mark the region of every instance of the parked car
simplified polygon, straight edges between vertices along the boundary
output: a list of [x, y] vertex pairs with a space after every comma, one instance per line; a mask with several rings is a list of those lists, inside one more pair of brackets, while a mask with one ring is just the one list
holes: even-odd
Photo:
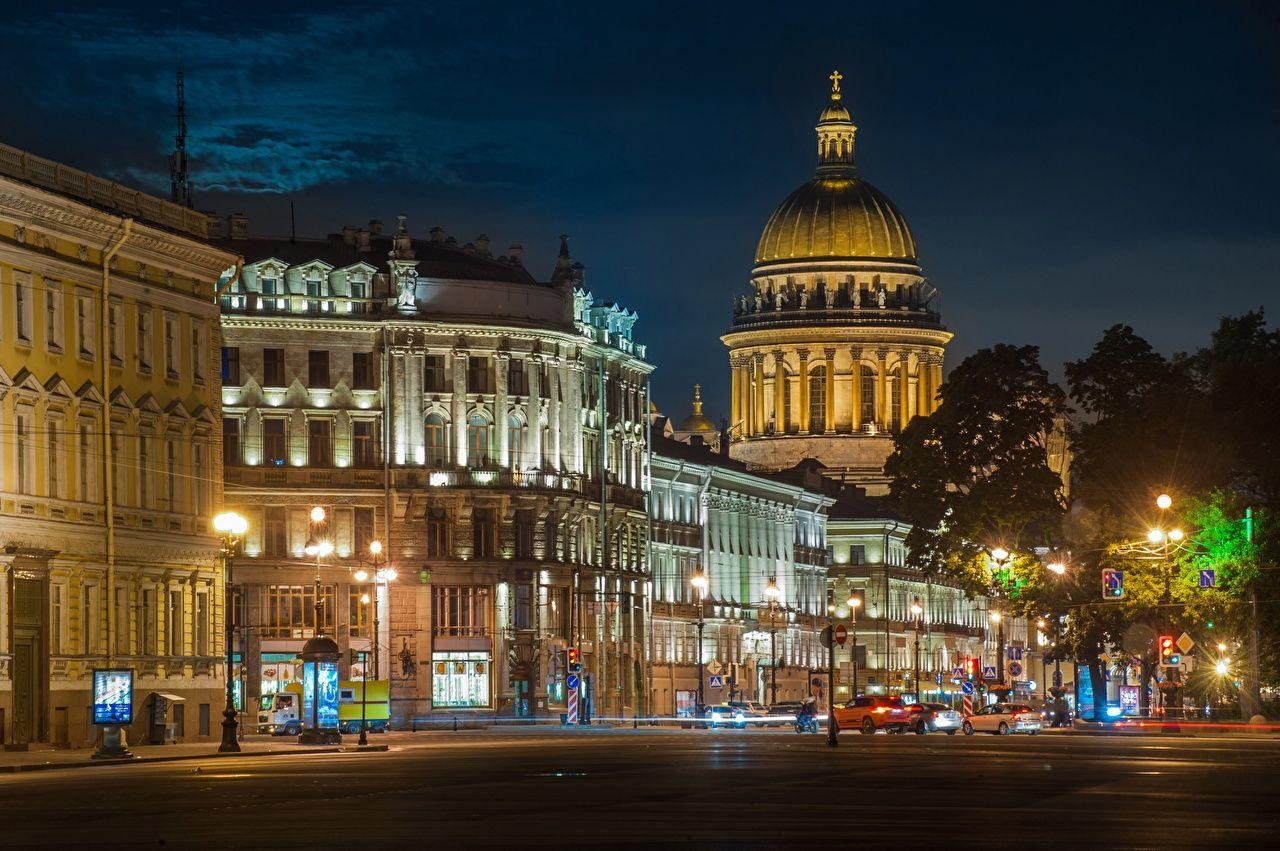
[[964, 720], [962, 728], [965, 735], [971, 735], [975, 732], [987, 732], [999, 735], [1007, 735], [1018, 733], [1038, 734], [1044, 725], [1038, 711], [1024, 704], [1007, 704], [997, 703], [983, 707], [977, 712]]
[[742, 729], [747, 726], [748, 720], [746, 711], [739, 706], [735, 706], [728, 703], [705, 706], [703, 714], [705, 726], [715, 729], [723, 727]]
[[924, 734], [930, 732], [944, 732], [948, 735], [954, 735], [961, 727], [963, 723], [963, 716], [945, 703], [925, 702], [910, 705], [908, 709], [911, 714], [908, 729], [918, 734]]
[[856, 729], [865, 734], [870, 735], [881, 729], [896, 733], [905, 732], [910, 719], [910, 712], [900, 698], [881, 696], [863, 696], [850, 701], [834, 709], [833, 716], [837, 731], [843, 729], [852, 730]]

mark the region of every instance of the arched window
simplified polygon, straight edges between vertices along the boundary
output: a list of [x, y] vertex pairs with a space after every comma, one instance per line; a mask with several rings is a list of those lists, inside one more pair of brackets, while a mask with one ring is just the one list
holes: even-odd
[[523, 468], [523, 460], [525, 425], [520, 417], [511, 414], [508, 419], [508, 443], [510, 460], [509, 465], [511, 469], [518, 470]]
[[876, 378], [874, 370], [865, 364], [859, 364], [861, 397], [861, 403], [860, 422], [864, 425], [875, 422], [876, 414]]
[[482, 466], [488, 462], [490, 455], [490, 423], [483, 415], [475, 414], [468, 419], [467, 432], [468, 466]]
[[442, 416], [433, 412], [425, 418], [425, 462], [427, 466], [442, 467], [447, 465], [448, 456], [448, 428]]
[[899, 429], [901, 424], [902, 402], [902, 383], [901, 378], [904, 365], [900, 364], [888, 373], [889, 388], [890, 416], [889, 428], [893, 430]]
[[820, 434], [825, 432], [826, 391], [825, 366], [816, 366], [810, 371], [809, 382], [809, 430], [811, 434]]

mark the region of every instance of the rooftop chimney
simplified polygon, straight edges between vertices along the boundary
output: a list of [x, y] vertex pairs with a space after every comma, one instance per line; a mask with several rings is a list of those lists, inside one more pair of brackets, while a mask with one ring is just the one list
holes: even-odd
[[482, 234], [475, 239], [475, 249], [477, 254], [487, 258], [491, 256], [489, 247], [490, 243], [489, 236]]
[[207, 221], [207, 230], [208, 238], [213, 239], [220, 238], [223, 233], [223, 222], [221, 217], [214, 211], [203, 211]]
[[359, 230], [359, 228], [355, 226], [344, 226], [342, 229], [342, 238], [344, 245], [353, 246], [356, 244], [356, 236]]
[[522, 245], [517, 244], [509, 247], [508, 252], [508, 256], [512, 263], [518, 265], [522, 265], [522, 259], [523, 249]]
[[248, 237], [248, 225], [249, 221], [248, 216], [242, 213], [235, 213], [228, 216], [228, 221], [229, 229], [228, 236], [233, 239], [243, 239]]
[[356, 244], [358, 252], [366, 253], [371, 250], [370, 237], [370, 231], [363, 229], [356, 230]]

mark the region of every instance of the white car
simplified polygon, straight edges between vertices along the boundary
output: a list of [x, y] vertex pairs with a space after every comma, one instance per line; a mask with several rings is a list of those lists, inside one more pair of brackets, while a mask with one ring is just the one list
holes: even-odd
[[1038, 712], [1031, 707], [1023, 704], [1006, 704], [996, 703], [982, 708], [975, 714], [965, 719], [962, 725], [962, 730], [965, 735], [971, 735], [975, 732], [986, 732], [999, 735], [1008, 735], [1016, 733], [1038, 734], [1044, 725]]

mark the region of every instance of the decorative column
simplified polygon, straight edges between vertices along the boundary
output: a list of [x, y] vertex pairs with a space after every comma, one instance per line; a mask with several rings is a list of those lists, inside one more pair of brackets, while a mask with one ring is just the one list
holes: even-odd
[[888, 393], [887, 364], [887, 357], [888, 351], [884, 349], [877, 349], [876, 354], [877, 377], [876, 382], [876, 418], [877, 430], [887, 430], [890, 413], [890, 407]]
[[751, 366], [755, 371], [755, 392], [751, 394], [753, 406], [751, 410], [754, 420], [754, 434], [764, 434], [764, 352], [755, 352], [751, 358]]
[[781, 435], [788, 433], [788, 423], [786, 417], [786, 397], [787, 389], [785, 356], [782, 350], [775, 350], [773, 354], [775, 364], [774, 377], [774, 411], [775, 433]]
[[825, 363], [825, 434], [833, 434], [835, 430], [835, 348], [824, 349]]
[[742, 420], [741, 410], [742, 406], [740, 385], [741, 377], [741, 360], [735, 356], [730, 356], [731, 372], [731, 408], [730, 421], [731, 427], [737, 426]]
[[459, 466], [467, 466], [467, 438], [466, 371], [468, 355], [466, 351], [454, 349], [452, 362], [453, 374], [451, 405], [451, 417], [454, 433], [455, 459]]
[[862, 364], [861, 360], [862, 354], [861, 349], [855, 347], [850, 349], [852, 369], [851, 374], [852, 390], [851, 395], [852, 401], [851, 424], [854, 434], [858, 433], [862, 427], [861, 417], [862, 411]]
[[[582, 473], [584, 469], [582, 427], [582, 417], [584, 364], [580, 359], [576, 359], [567, 365], [568, 387], [562, 413], [566, 420], [564, 427], [565, 438], [569, 445], [564, 446], [567, 464], [570, 470], [576, 473]], [[606, 425], [601, 423], [601, 439], [604, 440], [607, 433]]]
[[910, 418], [910, 400], [911, 396], [909, 370], [910, 353], [908, 349], [900, 352], [900, 396], [901, 400], [899, 428], [904, 430]]
[[510, 353], [506, 351], [495, 352], [495, 380], [494, 425], [497, 430], [498, 462], [501, 467], [517, 468], [518, 458], [513, 462], [510, 456], [507, 404]]
[[547, 417], [550, 428], [549, 437], [550, 445], [544, 448], [548, 456], [549, 469], [559, 472], [564, 470], [561, 460], [560, 449], [561, 433], [560, 398], [560, 390], [562, 383], [562, 376], [558, 358], [553, 356], [549, 361], [548, 377], [549, 381], [548, 392], [548, 408]]
[[526, 456], [530, 466], [541, 469], [543, 465], [542, 456], [541, 375], [542, 369], [540, 356], [532, 355], [525, 359], [526, 378], [528, 394], [527, 416], [528, 430]]
[[799, 379], [800, 383], [799, 392], [799, 418], [801, 434], [808, 434], [810, 429], [809, 380], [809, 372], [808, 361], [809, 353], [807, 349], [797, 349], [799, 361]]
[[423, 464], [425, 460], [424, 450], [423, 395], [424, 355], [420, 351], [407, 354], [406, 367], [407, 371], [406, 382], [407, 393], [404, 410], [407, 419], [406, 430], [406, 456], [410, 463]]
[[931, 399], [930, 404], [931, 412], [936, 409], [938, 402], [936, 396], [943, 382], [943, 356], [940, 354], [933, 354], [930, 359], [930, 393]]
[[394, 440], [394, 464], [404, 465], [408, 458], [405, 409], [406, 394], [405, 389], [405, 354], [402, 349], [392, 349], [391, 374], [391, 409]]

